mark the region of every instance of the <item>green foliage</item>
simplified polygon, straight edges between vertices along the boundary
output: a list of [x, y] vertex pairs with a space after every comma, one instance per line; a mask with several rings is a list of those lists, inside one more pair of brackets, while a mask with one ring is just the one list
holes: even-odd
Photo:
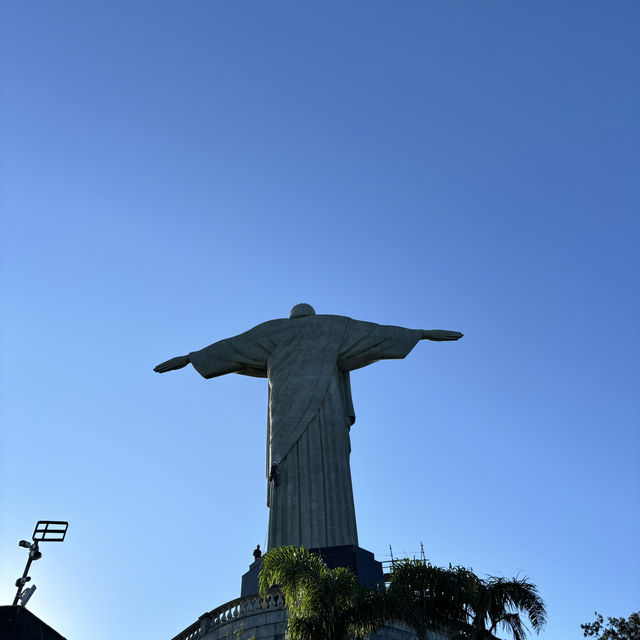
[[494, 577], [480, 578], [469, 569], [460, 566], [445, 568], [435, 566], [426, 561], [405, 559], [394, 564], [389, 592], [404, 621], [415, 629], [420, 638], [425, 638], [428, 628], [446, 627], [460, 639], [471, 640], [493, 640], [499, 626], [512, 634], [514, 640], [525, 640], [527, 630], [518, 612], [526, 614], [533, 629], [538, 633], [546, 622], [546, 608], [535, 586], [522, 578], [507, 579]]
[[[270, 551], [264, 556], [260, 576], [260, 593], [264, 595], [276, 584], [284, 596], [289, 615], [287, 635], [288, 640], [360, 640], [391, 622], [404, 622], [415, 630], [421, 640], [426, 640], [429, 630], [440, 629], [461, 640], [495, 640], [498, 627], [509, 631], [515, 640], [525, 640], [527, 629], [519, 614], [524, 613], [533, 629], [538, 633], [546, 622], [545, 606], [535, 586], [523, 578], [506, 579], [494, 577], [480, 578], [469, 569], [460, 566], [445, 568], [435, 566], [428, 562], [407, 559], [394, 562], [389, 589], [363, 589], [355, 575], [345, 568], [329, 569], [321, 558], [301, 548], [281, 547]], [[604, 640], [618, 640], [612, 637]]]
[[584, 637], [593, 637], [597, 640], [640, 640], [640, 611], [631, 614], [628, 619], [608, 617], [605, 625], [603, 616], [595, 612], [596, 618], [594, 622], [582, 624], [580, 625], [584, 633]]
[[462, 631], [465, 627], [466, 620], [465, 605], [465, 591], [468, 579], [466, 574], [467, 570], [462, 567], [451, 567], [447, 569], [435, 566], [426, 561], [404, 559], [394, 562], [388, 592], [390, 609], [395, 612], [395, 618], [400, 619], [413, 628], [420, 638], [426, 638], [428, 629], [439, 628]]
[[293, 640], [358, 640], [381, 628], [385, 621], [383, 608], [384, 594], [375, 590], [367, 590], [362, 587], [353, 573], [345, 568], [329, 569], [320, 557], [302, 548], [280, 547], [270, 551], [264, 555], [260, 575], [260, 593], [265, 595], [275, 583], [284, 596], [289, 615], [287, 631], [287, 637]]
[[471, 585], [468, 610], [472, 623], [472, 632], [468, 635], [475, 640], [495, 637], [494, 634], [499, 626], [510, 632], [515, 640], [524, 640], [526, 636], [526, 627], [521, 618], [519, 612], [523, 612], [527, 617], [532, 627], [538, 634], [546, 622], [546, 608], [535, 586], [523, 578], [517, 578], [509, 579], [492, 577], [481, 579], [476, 577], [475, 584]]

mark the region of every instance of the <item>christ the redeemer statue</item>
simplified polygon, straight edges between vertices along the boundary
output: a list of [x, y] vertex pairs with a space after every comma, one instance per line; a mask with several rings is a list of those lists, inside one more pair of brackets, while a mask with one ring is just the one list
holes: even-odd
[[285, 544], [311, 548], [358, 544], [349, 459], [350, 453], [349, 430], [355, 419], [350, 387], [349, 372], [380, 360], [404, 358], [420, 340], [448, 341], [461, 339], [462, 333], [443, 330], [415, 330], [354, 320], [343, 316], [317, 315], [309, 304], [297, 304], [291, 311], [289, 319], [267, 321], [237, 336], [222, 340], [200, 350], [171, 359], [155, 367], [155, 371], [161, 373], [181, 368], [190, 363], [206, 379], [232, 373], [267, 378], [269, 389], [267, 432], [267, 464], [269, 520], [268, 550]]

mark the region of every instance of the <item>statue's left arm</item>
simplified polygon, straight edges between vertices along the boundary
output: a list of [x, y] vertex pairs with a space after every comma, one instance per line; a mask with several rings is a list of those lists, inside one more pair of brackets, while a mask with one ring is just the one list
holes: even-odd
[[382, 325], [350, 319], [345, 334], [338, 364], [343, 371], [348, 371], [360, 368], [384, 359], [403, 359], [420, 340], [447, 341], [460, 339], [463, 335], [458, 332], [442, 330], [417, 330], [394, 326]]
[[422, 330], [422, 339], [433, 341], [453, 341], [458, 340], [464, 336], [461, 332], [446, 330]]

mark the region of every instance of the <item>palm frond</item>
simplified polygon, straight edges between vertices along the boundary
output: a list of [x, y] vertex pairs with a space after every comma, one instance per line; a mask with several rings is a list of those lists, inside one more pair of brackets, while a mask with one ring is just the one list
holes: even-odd
[[322, 616], [298, 615], [294, 615], [290, 613], [287, 624], [286, 636], [287, 640], [324, 640], [331, 637], [331, 631], [326, 618]]
[[526, 628], [521, 619], [518, 613], [506, 613], [499, 622], [506, 630], [510, 631], [513, 636], [514, 640], [525, 640], [526, 636]]
[[273, 549], [263, 556], [259, 579], [260, 593], [264, 594], [276, 583], [282, 590], [295, 590], [305, 583], [314, 583], [323, 572], [328, 570], [326, 564], [317, 556], [302, 548], [287, 546]]
[[527, 578], [516, 577], [508, 580], [504, 578], [490, 577], [486, 580], [487, 588], [494, 593], [494, 601], [505, 610], [513, 609], [526, 613], [533, 629], [538, 633], [546, 623], [547, 619], [546, 607], [535, 585], [529, 582]]
[[389, 588], [365, 589], [360, 585], [356, 576], [346, 568], [329, 569], [320, 557], [302, 548], [282, 547], [264, 554], [259, 581], [261, 594], [265, 594], [275, 583], [283, 593], [289, 613], [287, 636], [290, 640], [362, 640], [388, 623], [400, 620], [412, 627], [421, 640], [426, 640], [428, 633], [434, 630], [443, 630], [448, 636], [468, 640], [498, 640], [494, 634], [498, 626], [505, 628], [517, 640], [526, 640], [526, 628], [519, 613], [525, 613], [537, 633], [546, 622], [546, 608], [535, 586], [525, 578], [478, 577], [472, 570], [461, 566], [442, 568], [425, 561], [409, 560], [394, 561]]

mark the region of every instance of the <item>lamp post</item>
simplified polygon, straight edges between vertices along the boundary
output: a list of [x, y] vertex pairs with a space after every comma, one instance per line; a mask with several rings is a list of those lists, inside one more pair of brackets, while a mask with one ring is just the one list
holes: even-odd
[[37, 522], [32, 537], [32, 542], [25, 540], [20, 540], [18, 545], [29, 550], [29, 556], [22, 577], [18, 578], [15, 583], [17, 590], [12, 606], [20, 605], [25, 606], [27, 602], [32, 595], [36, 588], [34, 584], [28, 589], [23, 588], [31, 579], [28, 575], [31, 564], [42, 557], [39, 547], [39, 542], [63, 542], [68, 528], [68, 521], [44, 521], [42, 520]]

